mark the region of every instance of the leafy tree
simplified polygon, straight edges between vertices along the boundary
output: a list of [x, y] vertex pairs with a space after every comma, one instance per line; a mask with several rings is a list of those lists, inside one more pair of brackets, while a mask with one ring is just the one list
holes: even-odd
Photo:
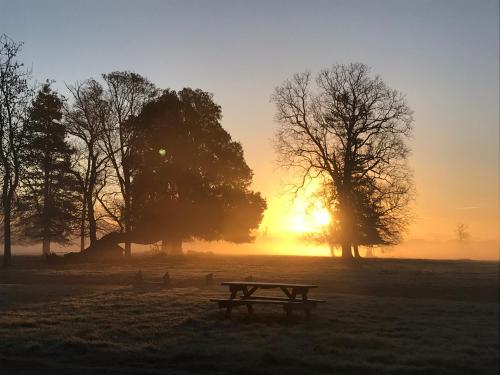
[[0, 35], [0, 172], [2, 188], [0, 201], [3, 223], [4, 265], [8, 266], [11, 261], [11, 247], [12, 225], [16, 194], [22, 173], [22, 159], [25, 148], [25, 127], [33, 92], [29, 86], [30, 72], [23, 69], [23, 64], [16, 60], [23, 44], [14, 41], [5, 35]]
[[330, 208], [335, 214], [335, 228], [331, 234], [331, 239], [342, 246], [342, 257], [352, 258], [352, 247], [361, 244], [390, 241], [397, 242], [401, 236], [408, 218], [408, 206], [412, 196], [412, 177], [406, 161], [410, 151], [405, 142], [412, 130], [412, 113], [406, 103], [404, 96], [397, 91], [389, 88], [378, 76], [370, 77], [367, 65], [357, 63], [346, 65], [339, 64], [323, 71], [317, 76], [315, 88], [310, 73], [297, 74], [276, 89], [272, 99], [277, 108], [277, 118], [280, 124], [276, 137], [276, 145], [281, 165], [294, 170], [300, 175], [294, 190], [299, 190], [312, 179], [319, 178], [328, 188]]
[[129, 123], [137, 132], [137, 140], [134, 146], [134, 165], [133, 196], [134, 230], [138, 233], [147, 233], [151, 240], [163, 240], [164, 248], [168, 247], [173, 252], [180, 252], [182, 242], [194, 239], [246, 242], [253, 239], [252, 230], [258, 228], [266, 204], [260, 194], [250, 190], [253, 174], [244, 159], [241, 144], [232, 140], [230, 135], [220, 126], [221, 108], [213, 102], [211, 95], [205, 92], [188, 88], [178, 92], [167, 90], [157, 99], [146, 105], [141, 113]]
[[69, 238], [75, 227], [77, 217], [78, 187], [77, 181], [71, 171], [71, 164], [70, 159], [74, 151], [66, 141], [67, 132], [65, 126], [61, 123], [63, 102], [60, 97], [50, 89], [50, 83], [45, 83], [33, 102], [26, 128], [26, 140], [27, 150], [23, 162], [25, 170], [22, 181], [22, 189], [19, 202], [21, 219], [18, 223], [20, 230], [21, 238], [30, 242], [42, 242], [42, 252], [46, 255], [50, 254], [50, 242], [65, 244], [69, 242]]

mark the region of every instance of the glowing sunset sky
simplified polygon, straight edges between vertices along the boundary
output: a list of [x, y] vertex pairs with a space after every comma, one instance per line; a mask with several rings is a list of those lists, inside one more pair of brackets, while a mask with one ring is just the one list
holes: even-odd
[[[301, 205], [288, 208], [286, 199], [279, 199], [286, 176], [276, 168], [272, 139], [275, 128], [274, 108], [269, 99], [274, 87], [294, 73], [308, 69], [314, 73], [335, 63], [365, 62], [392, 87], [407, 94], [408, 103], [415, 113], [411, 163], [414, 170], [417, 190], [415, 217], [408, 237], [441, 240], [453, 239], [456, 223], [466, 223], [474, 240], [499, 240], [499, 40], [498, 1], [399, 1], [152, 1], [22, 1], [0, 0], [0, 32], [25, 43], [23, 57], [25, 63], [32, 66], [36, 80], [55, 79], [57, 87], [64, 93], [64, 82], [70, 83], [115, 70], [132, 70], [146, 76], [160, 87], [178, 89], [188, 86], [213, 92], [215, 101], [223, 108], [223, 125], [235, 139], [242, 142], [247, 160], [255, 174], [255, 186], [267, 199], [270, 206], [263, 223], [268, 237], [279, 238], [292, 225], [301, 226]], [[493, 247], [487, 257], [498, 257], [498, 247]]]

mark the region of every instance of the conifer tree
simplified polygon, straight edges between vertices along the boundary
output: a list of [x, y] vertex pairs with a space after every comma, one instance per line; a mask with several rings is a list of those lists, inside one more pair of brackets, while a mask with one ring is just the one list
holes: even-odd
[[41, 88], [33, 102], [26, 133], [28, 146], [24, 161], [25, 169], [23, 175], [21, 192], [19, 202], [21, 216], [19, 233], [25, 242], [42, 242], [42, 250], [44, 255], [50, 254], [50, 243], [57, 243], [64, 244], [69, 242], [69, 238], [75, 226], [77, 212], [78, 192], [77, 181], [71, 171], [70, 158], [74, 151], [66, 140], [67, 132], [61, 121], [62, 115], [62, 101], [58, 94], [51, 90], [49, 81]]

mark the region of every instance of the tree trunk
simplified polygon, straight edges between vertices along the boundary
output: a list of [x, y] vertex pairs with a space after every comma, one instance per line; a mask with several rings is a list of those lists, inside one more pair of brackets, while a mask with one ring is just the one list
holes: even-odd
[[4, 251], [3, 262], [4, 266], [10, 266], [11, 262], [11, 203], [11, 198], [9, 193], [10, 171], [7, 167], [4, 173], [4, 180], [2, 186], [2, 200], [4, 220]]
[[329, 245], [330, 253], [332, 257], [335, 257], [335, 245], [333, 243], [329, 242], [328, 245]]
[[80, 228], [80, 251], [83, 251], [85, 248], [85, 230], [86, 212], [86, 208], [85, 206], [86, 204], [84, 199], [83, 204], [81, 217]]
[[87, 213], [89, 225], [89, 230], [90, 246], [94, 245], [97, 240], [97, 228], [96, 221], [94, 215], [94, 209], [93, 205], [92, 198], [87, 196], [86, 200], [87, 202]]
[[351, 250], [351, 244], [349, 243], [343, 243], [342, 246], [342, 258], [345, 259], [353, 259], [353, 256]]
[[342, 259], [353, 259], [351, 248], [351, 242], [353, 238], [353, 211], [351, 207], [351, 203], [349, 199], [349, 194], [346, 193], [347, 189], [344, 185], [342, 193], [340, 194], [339, 205], [339, 218], [341, 233], [342, 245], [341, 243], [342, 251]]
[[42, 251], [43, 255], [47, 256], [50, 255], [50, 245], [51, 243], [50, 238], [44, 238], [42, 244]]
[[358, 245], [357, 244], [353, 244], [354, 257], [357, 258], [361, 258], [359, 251]]
[[182, 241], [180, 240], [162, 240], [162, 246], [161, 244], [162, 251], [170, 255], [176, 256], [181, 255], [183, 254], [182, 249]]
[[4, 217], [4, 250], [3, 263], [6, 267], [10, 266], [11, 262], [11, 210], [10, 203], [5, 198], [3, 203]]
[[[124, 223], [125, 234], [129, 234], [131, 230], [131, 229], [130, 210], [131, 212], [129, 197], [127, 196], [123, 198], [125, 198]], [[131, 255], [131, 242], [129, 241], [125, 243], [125, 256], [130, 257]]]
[[[51, 230], [50, 225], [49, 209], [50, 199], [50, 156], [46, 150], [44, 165], [44, 175], [43, 198], [43, 229], [42, 252], [43, 255], [50, 255], [50, 234]], [[47, 148], [47, 141], [46, 146]]]
[[131, 242], [125, 242], [125, 247], [124, 252], [125, 256], [130, 257], [131, 257]]

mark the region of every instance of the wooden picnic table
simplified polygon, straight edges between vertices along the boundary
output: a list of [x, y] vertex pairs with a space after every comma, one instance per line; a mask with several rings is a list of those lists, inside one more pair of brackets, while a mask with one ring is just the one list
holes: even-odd
[[[231, 312], [233, 307], [242, 306], [246, 306], [249, 314], [253, 314], [253, 304], [277, 304], [282, 305], [287, 315], [290, 316], [294, 308], [299, 308], [304, 310], [308, 318], [310, 315], [310, 310], [315, 307], [317, 303], [323, 303], [327, 301], [308, 298], [309, 289], [318, 288], [318, 285], [287, 283], [265, 282], [239, 281], [231, 281], [229, 282], [222, 282], [221, 285], [229, 287], [230, 295], [228, 299], [212, 299], [211, 301], [219, 303], [219, 308], [226, 308], [226, 317], [230, 317]], [[257, 296], [253, 294], [259, 290], [265, 290], [267, 289], [278, 289], [283, 292], [284, 296]], [[239, 297], [237, 293], [242, 293]]]

